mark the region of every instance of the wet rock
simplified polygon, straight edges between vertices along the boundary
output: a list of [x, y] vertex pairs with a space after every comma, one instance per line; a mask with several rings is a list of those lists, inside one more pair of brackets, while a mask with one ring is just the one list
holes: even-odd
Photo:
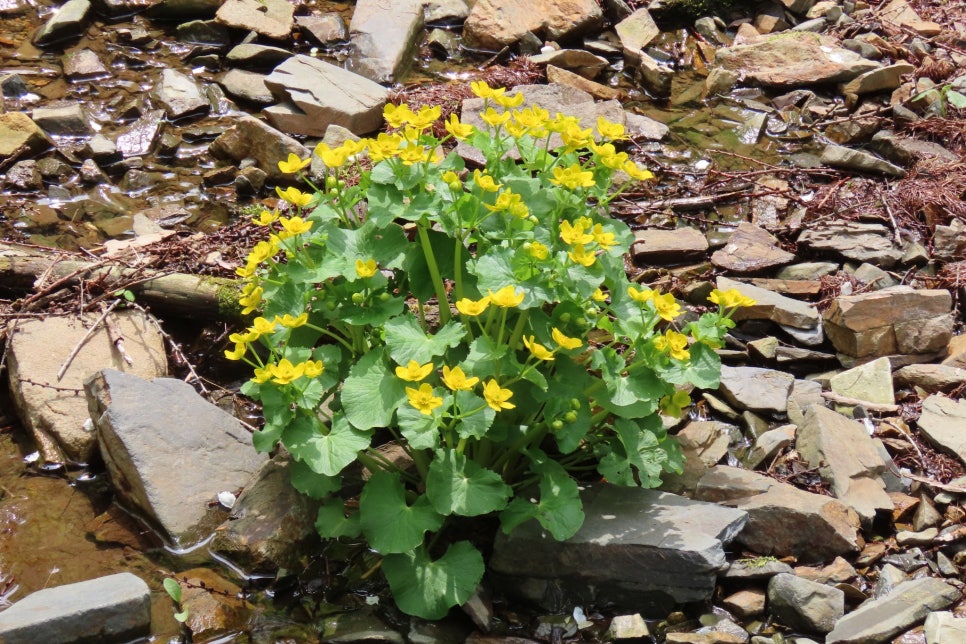
[[661, 98], [668, 98], [671, 94], [671, 88], [674, 78], [674, 70], [645, 53], [641, 51], [636, 70], [636, 77], [646, 90]]
[[607, 67], [608, 63], [607, 59], [593, 54], [585, 50], [573, 49], [560, 49], [530, 57], [530, 61], [536, 64], [552, 66], [573, 72], [586, 79], [591, 80], [597, 77], [603, 69]]
[[232, 69], [220, 75], [217, 79], [228, 94], [234, 98], [264, 105], [272, 104], [275, 100], [265, 83], [265, 75], [255, 72], [239, 69]]
[[927, 644], [951, 644], [966, 641], [966, 619], [959, 617], [948, 611], [931, 612], [925, 619], [925, 635]]
[[763, 614], [766, 606], [766, 593], [759, 589], [749, 589], [739, 591], [721, 599], [722, 606], [737, 617], [743, 619], [753, 618]]
[[954, 153], [937, 143], [899, 136], [888, 130], [878, 131], [872, 138], [871, 148], [875, 151], [894, 163], [905, 166], [909, 166], [920, 160], [927, 159], [938, 159], [942, 161], [955, 162], [960, 158]]
[[400, 633], [386, 624], [372, 606], [328, 616], [324, 620], [324, 625], [320, 634], [323, 641], [336, 643], [367, 642], [384, 642], [390, 644], [404, 644], [406, 641]]
[[519, 41], [527, 32], [540, 33], [544, 39], [556, 41], [599, 31], [603, 22], [603, 14], [597, 3], [592, 0], [536, 0], [523, 4], [515, 0], [476, 0], [464, 24], [464, 38], [474, 46], [498, 50]]
[[226, 26], [255, 32], [268, 38], [281, 40], [289, 37], [294, 25], [294, 6], [284, 0], [226, 0], [216, 12], [215, 19]]
[[887, 356], [893, 354], [927, 354], [942, 350], [952, 336], [951, 297], [947, 290], [917, 290], [907, 286], [898, 286], [863, 294], [837, 297], [823, 314], [825, 330], [837, 351], [852, 357]]
[[779, 248], [777, 239], [764, 230], [744, 221], [729, 238], [725, 246], [711, 255], [711, 261], [715, 266], [737, 273], [750, 273], [794, 262], [795, 256]]
[[270, 46], [248, 43], [238, 45], [230, 50], [226, 56], [226, 60], [233, 65], [258, 69], [272, 69], [295, 54], [285, 49]]
[[237, 585], [221, 577], [209, 568], [195, 568], [178, 574], [175, 578], [182, 587], [182, 606], [187, 612], [186, 624], [194, 639], [209, 640], [232, 633], [240, 632], [247, 626], [254, 607], [241, 597], [243, 592]]
[[42, 189], [42, 177], [35, 160], [28, 160], [15, 163], [7, 170], [4, 182], [6, 186], [14, 190], [31, 191], [36, 191]]
[[922, 20], [916, 11], [904, 0], [891, 0], [888, 4], [879, 8], [878, 15], [880, 19], [900, 27], [907, 27], [920, 35], [930, 37], [938, 35], [942, 30], [941, 26], [934, 22]]
[[74, 82], [101, 78], [110, 75], [109, 70], [104, 65], [96, 53], [88, 48], [65, 53], [62, 62], [64, 74], [70, 81]]
[[826, 640], [827, 644], [855, 644], [886, 641], [922, 621], [930, 612], [944, 609], [960, 599], [962, 594], [957, 588], [941, 580], [933, 578], [923, 578], [906, 581], [900, 584], [890, 593], [884, 597], [868, 601], [838, 621]]
[[41, 590], [32, 593], [0, 613], [0, 640], [7, 644], [26, 644], [91, 641], [110, 643], [121, 643], [148, 636], [150, 631], [151, 615], [150, 589], [144, 581], [131, 573], [124, 572], [103, 577]]
[[966, 464], [966, 434], [962, 431], [966, 423], [966, 401], [950, 399], [940, 395], [932, 395], [923, 400], [921, 416], [918, 421], [919, 430], [927, 437], [930, 442], [943, 452], [953, 455], [962, 462]]
[[894, 387], [890, 361], [886, 358], [879, 358], [837, 374], [830, 379], [829, 384], [831, 391], [843, 396], [873, 403], [895, 404]]
[[33, 122], [48, 134], [64, 136], [86, 136], [93, 133], [89, 118], [86, 112], [78, 102], [65, 105], [50, 107], [37, 108], [32, 111]]
[[169, 120], [176, 120], [206, 113], [210, 108], [209, 102], [196, 82], [188, 76], [172, 69], [164, 69], [161, 74], [160, 80], [151, 92], [152, 96], [164, 109]]
[[703, 232], [696, 228], [686, 226], [670, 230], [660, 229], [640, 229], [635, 231], [635, 240], [630, 250], [636, 263], [646, 265], [663, 265], [669, 262], [684, 262], [702, 259], [710, 246]]
[[200, 397], [190, 385], [176, 379], [156, 378], [152, 382], [106, 368], [85, 382], [90, 413], [96, 427], [102, 456], [116, 492], [125, 505], [142, 513], [178, 546], [191, 545], [206, 537], [213, 518], [209, 516], [209, 503], [222, 491], [238, 492], [268, 457], [252, 449], [249, 433], [238, 420]]
[[26, 155], [36, 154], [50, 147], [50, 143], [46, 135], [29, 116], [20, 112], [0, 113], [0, 162]]
[[737, 289], [744, 295], [750, 297], [756, 301], [754, 305], [738, 309], [733, 316], [736, 321], [743, 320], [770, 320], [779, 324], [802, 329], [814, 329], [820, 326], [821, 320], [819, 314], [814, 306], [796, 299], [787, 297], [766, 289], [719, 276], [716, 281], [718, 289], [723, 290]]
[[388, 98], [387, 90], [369, 79], [336, 66], [307, 56], [299, 55], [282, 62], [266, 79], [266, 84], [277, 97], [289, 99], [301, 113], [294, 118], [285, 118], [282, 112], [269, 108], [265, 112], [271, 122], [284, 131], [319, 136], [323, 136], [326, 127], [332, 123], [345, 127], [359, 135], [367, 134], [376, 130], [382, 125], [382, 110]]
[[787, 409], [787, 401], [794, 378], [791, 374], [775, 370], [753, 367], [737, 367], [723, 366], [721, 370], [720, 391], [729, 402], [739, 408], [776, 413], [784, 413]]
[[[94, 432], [84, 422], [90, 418], [84, 398], [73, 393], [80, 391], [86, 378], [106, 366], [115, 366], [145, 377], [154, 377], [166, 374], [165, 341], [143, 314], [134, 311], [112, 314], [111, 323], [119, 329], [124, 340], [123, 347], [133, 362], [132, 366], [125, 362], [104, 325], [100, 325], [58, 380], [57, 375], [73, 349], [87, 335], [88, 327], [100, 316], [70, 317], [51, 317], [44, 320], [20, 320], [10, 332], [8, 361], [11, 393], [20, 419], [36, 438], [45, 459], [54, 462], [64, 462], [60, 450], [70, 459], [81, 462], [89, 462], [96, 447]], [[58, 338], [57, 343], [51, 343], [50, 338]]]
[[966, 369], [943, 364], [915, 364], [904, 366], [895, 372], [894, 379], [897, 385], [904, 387], [917, 387], [928, 392], [934, 392], [954, 388], [966, 382]]
[[827, 565], [814, 567], [804, 566], [797, 566], [794, 570], [796, 576], [811, 581], [822, 584], [843, 583], [853, 579], [857, 576], [857, 571], [843, 557], [836, 557], [833, 562]]
[[832, 41], [812, 33], [791, 32], [743, 45], [737, 45], [717, 50], [715, 66], [739, 73], [747, 81], [767, 86], [782, 87], [793, 87], [817, 84], [849, 81], [859, 75], [877, 68], [879, 64], [865, 59], [853, 52], [838, 46]]
[[665, 614], [674, 604], [708, 599], [713, 591], [717, 571], [725, 565], [723, 546], [743, 527], [744, 513], [651, 490], [598, 484], [582, 491], [586, 520], [576, 535], [564, 542], [556, 542], [534, 520], [521, 525], [508, 536], [500, 533], [497, 537], [489, 569], [504, 581], [508, 591], [551, 610], [584, 602], [614, 602], [616, 606], [633, 605], [644, 614]]
[[429, 0], [424, 3], [425, 19], [427, 23], [436, 23], [443, 22], [448, 23], [464, 21], [469, 14], [469, 3], [465, 0]]
[[737, 538], [738, 542], [753, 552], [777, 556], [793, 556], [807, 562], [827, 560], [859, 549], [859, 518], [852, 509], [836, 499], [803, 491], [760, 474], [737, 468], [718, 465], [711, 469], [700, 481], [694, 498], [735, 507], [748, 512], [748, 522]]
[[32, 41], [35, 45], [42, 46], [70, 38], [82, 36], [86, 30], [91, 11], [91, 0], [69, 0], [60, 7], [34, 35]]
[[909, 63], [902, 62], [868, 71], [856, 77], [847, 83], [843, 84], [840, 88], [841, 93], [860, 95], [896, 89], [902, 82], [902, 77], [915, 71], [915, 67]]
[[320, 15], [298, 16], [294, 19], [301, 30], [308, 34], [319, 44], [326, 45], [336, 42], [348, 40], [348, 29], [340, 14], [332, 12], [328, 12]]
[[821, 156], [822, 163], [831, 167], [857, 171], [874, 174], [882, 174], [898, 178], [904, 177], [906, 173], [904, 169], [880, 158], [870, 153], [837, 145], [828, 145], [823, 150]]
[[457, 57], [460, 51], [460, 40], [459, 36], [451, 31], [444, 29], [436, 28], [431, 31], [425, 40], [425, 46], [429, 48], [438, 59], [442, 60], [446, 60]]
[[660, 31], [647, 9], [638, 9], [615, 25], [614, 29], [622, 46], [625, 58], [631, 65], [639, 65], [642, 57], [642, 50], [659, 35]]
[[85, 144], [83, 152], [95, 161], [105, 162], [109, 162], [119, 159], [119, 154], [115, 143], [102, 134], [97, 134]]
[[665, 644], [744, 644], [748, 641], [748, 637], [747, 633], [738, 634], [729, 632], [720, 631], [713, 627], [694, 632], [668, 632], [665, 637]]
[[0, 74], [0, 96], [6, 99], [22, 99], [30, 93], [29, 89], [21, 76], [17, 74]]
[[838, 222], [807, 229], [800, 235], [798, 241], [803, 244], [812, 251], [830, 253], [849, 259], [861, 262], [869, 262], [883, 268], [888, 268], [896, 264], [902, 256], [902, 251], [894, 246], [889, 229], [880, 224], [857, 222]]
[[347, 69], [377, 83], [391, 84], [397, 81], [413, 60], [412, 52], [424, 26], [423, 6], [421, 0], [394, 0], [390, 7], [380, 0], [357, 0], [349, 28], [352, 52], [347, 63]]
[[214, 140], [209, 149], [216, 158], [230, 160], [240, 164], [246, 159], [254, 160], [257, 168], [266, 174], [268, 178], [275, 180], [283, 179], [287, 176], [279, 170], [277, 163], [286, 159], [289, 154], [295, 154], [301, 158], [306, 158], [311, 153], [301, 143], [251, 116], [246, 116], [232, 118], [233, 126]]
[[797, 429], [796, 448], [803, 459], [812, 467], [817, 467], [822, 480], [829, 484], [835, 496], [856, 511], [864, 525], [871, 526], [878, 512], [891, 513], [894, 507], [881, 476], [889, 466], [883, 459], [863, 425], [844, 416], [820, 406], [814, 405], [806, 411], [803, 424]]
[[228, 29], [222, 24], [213, 20], [195, 20], [179, 24], [176, 28], [176, 33], [179, 40], [185, 43], [210, 46], [216, 50], [222, 50], [230, 45], [231, 39]]
[[966, 225], [958, 219], [953, 218], [950, 225], [936, 225], [934, 229], [933, 242], [933, 256], [937, 259], [943, 261], [958, 261], [966, 258]]
[[837, 621], [845, 614], [845, 596], [841, 590], [788, 574], [779, 574], [770, 579], [767, 592], [769, 612], [783, 624], [792, 628], [814, 633], [826, 633], [831, 631]]
[[116, 149], [124, 158], [139, 157], [150, 153], [162, 129], [164, 120], [164, 110], [150, 110], [137, 119], [133, 124], [116, 137]]
[[105, 174], [93, 159], [86, 159], [79, 169], [79, 175], [82, 182], [89, 184], [100, 184], [109, 181]]

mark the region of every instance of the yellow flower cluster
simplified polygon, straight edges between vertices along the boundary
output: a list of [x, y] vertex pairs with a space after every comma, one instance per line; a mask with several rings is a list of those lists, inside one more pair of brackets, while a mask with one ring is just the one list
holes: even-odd
[[[443, 398], [435, 395], [435, 390], [431, 384], [423, 382], [418, 388], [412, 387], [405, 388], [409, 404], [423, 414], [431, 415], [434, 410], [443, 405]], [[441, 381], [450, 391], [471, 391], [479, 382], [479, 377], [468, 377], [460, 366], [451, 367], [443, 365]], [[501, 387], [495, 379], [491, 379], [484, 385], [483, 394], [487, 405], [496, 411], [515, 408], [514, 404], [507, 402], [513, 395], [513, 391]], [[420, 382], [429, 376], [435, 368], [431, 361], [422, 365], [411, 359], [406, 366], [397, 366], [395, 370], [397, 377], [408, 382]]]
[[279, 251], [279, 237], [275, 235], [271, 235], [268, 241], [264, 240], [256, 243], [246, 258], [246, 266], [236, 269], [236, 274], [244, 278], [249, 278], [253, 276], [256, 270], [261, 263], [275, 256]]
[[[556, 350], [551, 351], [541, 344], [535, 341], [535, 337], [531, 335], [523, 338], [524, 345], [530, 352], [533, 357], [541, 361], [554, 361]], [[573, 350], [581, 347], [583, 343], [579, 338], [573, 338], [566, 335], [557, 328], [553, 327], [551, 333], [551, 338], [558, 344], [558, 349], [569, 350]]]
[[[226, 350], [224, 356], [231, 360], [241, 360], [248, 351], [248, 346], [264, 335], [269, 335], [275, 332], [276, 328], [280, 326], [287, 328], [297, 328], [308, 323], [308, 313], [304, 312], [297, 316], [286, 314], [282, 316], [277, 315], [270, 321], [260, 316], [255, 318], [251, 326], [242, 333], [234, 333], [229, 336], [229, 340], [235, 345], [233, 350]], [[250, 298], [257, 293], [259, 303], [261, 298], [261, 287], [255, 287], [249, 297]]]
[[284, 358], [277, 363], [269, 363], [263, 368], [255, 368], [253, 380], [258, 383], [263, 383], [269, 381], [281, 385], [289, 384], [302, 377], [315, 378], [321, 375], [324, 371], [324, 363], [320, 360], [303, 362], [295, 364]]
[[568, 254], [572, 262], [588, 267], [593, 265], [596, 260], [596, 254], [585, 247], [594, 242], [601, 250], [605, 251], [617, 243], [613, 233], [604, 231], [602, 224], [596, 224], [588, 217], [580, 217], [574, 223], [566, 220], [561, 221], [559, 233], [560, 239], [572, 247]]
[[742, 295], [738, 290], [733, 288], [727, 291], [713, 290], [708, 299], [713, 303], [718, 305], [723, 309], [752, 306], [756, 304], [755, 300], [749, 297]]
[[669, 293], [663, 294], [648, 288], [641, 288], [633, 285], [628, 287], [628, 294], [632, 300], [643, 306], [646, 302], [652, 302], [658, 316], [667, 321], [672, 321], [681, 314], [681, 307], [676, 301], [673, 295]]

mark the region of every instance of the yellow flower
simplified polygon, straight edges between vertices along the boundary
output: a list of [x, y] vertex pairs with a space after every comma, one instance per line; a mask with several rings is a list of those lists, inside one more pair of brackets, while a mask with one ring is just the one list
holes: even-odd
[[313, 225], [311, 221], [304, 220], [300, 217], [294, 216], [289, 218], [283, 217], [279, 220], [286, 234], [284, 238], [296, 235], [310, 231]]
[[752, 306], [756, 304], [755, 300], [749, 297], [742, 295], [738, 289], [733, 288], [726, 291], [721, 291], [717, 289], [712, 291], [708, 299], [713, 303], [717, 304], [723, 309], [737, 307]]
[[669, 416], [678, 417], [682, 415], [683, 409], [689, 405], [691, 401], [689, 395], [686, 391], [680, 390], [669, 396], [665, 396], [660, 399], [659, 404], [662, 413]]
[[383, 115], [387, 123], [391, 127], [396, 129], [401, 128], [411, 121], [416, 115], [412, 111], [409, 106], [404, 103], [397, 106], [387, 102], [384, 108]]
[[553, 339], [562, 349], [571, 350], [581, 347], [583, 343], [580, 339], [570, 337], [564, 334], [554, 326], [551, 333]]
[[451, 390], [455, 391], [462, 390], [471, 390], [479, 381], [479, 377], [472, 377], [468, 378], [461, 368], [458, 366], [451, 369], [447, 366], [443, 366], [442, 371], [442, 378], [443, 384]]
[[497, 192], [502, 186], [502, 184], [497, 184], [491, 175], [483, 173], [477, 168], [473, 173], [473, 179], [477, 186], [478, 186], [483, 190], [487, 192]]
[[512, 390], [501, 388], [496, 379], [490, 379], [484, 386], [483, 392], [485, 400], [490, 407], [498, 412], [504, 409], [511, 409], [516, 408], [514, 404], [507, 402], [513, 395]]
[[236, 344], [247, 344], [256, 340], [260, 337], [259, 333], [250, 329], [243, 333], [233, 333], [229, 335], [229, 341], [230, 341]]
[[288, 187], [283, 191], [280, 187], [276, 186], [276, 192], [281, 199], [298, 207], [304, 207], [309, 205], [312, 201], [314, 196], [308, 193], [304, 193], [295, 187]]
[[266, 382], [271, 379], [272, 375], [270, 368], [254, 368], [254, 374], [252, 380], [257, 383], [262, 383]]
[[506, 92], [506, 88], [492, 88], [484, 81], [475, 81], [470, 83], [471, 90], [477, 97], [485, 99], [495, 98], [501, 96]]
[[511, 120], [505, 124], [505, 129], [508, 134], [514, 138], [518, 139], [527, 134], [529, 130], [525, 127]]
[[681, 308], [671, 293], [660, 295], [654, 295], [653, 300], [657, 312], [660, 317], [665, 320], [670, 321], [677, 317], [681, 312]]
[[594, 225], [593, 229], [591, 231], [593, 238], [602, 249], [607, 250], [617, 243], [613, 232], [604, 232], [602, 224], [599, 223]]
[[571, 124], [560, 132], [561, 137], [566, 147], [566, 151], [572, 151], [589, 146], [593, 141], [590, 129], [582, 129], [576, 124]]
[[359, 278], [366, 279], [372, 277], [377, 271], [377, 265], [374, 259], [369, 259], [364, 261], [358, 258], [355, 262], [355, 266], [356, 272]]
[[247, 351], [247, 345], [243, 343], [236, 343], [233, 350], [225, 350], [224, 355], [227, 359], [235, 361], [241, 360]]
[[461, 123], [458, 117], [455, 113], [451, 113], [449, 119], [444, 122], [444, 126], [447, 132], [455, 138], [462, 141], [472, 135], [475, 129], [472, 125]]
[[560, 231], [559, 236], [567, 245], [588, 244], [592, 242], [594, 238], [591, 234], [585, 234], [583, 222], [578, 221], [575, 225], [566, 220], [560, 222]]
[[509, 285], [500, 289], [495, 293], [490, 290], [488, 292], [490, 301], [495, 305], [502, 308], [513, 308], [521, 304], [526, 294], [522, 290], [518, 295], [514, 286]]
[[628, 156], [626, 152], [621, 152], [610, 155], [602, 156], [600, 158], [601, 163], [606, 167], [614, 170], [623, 168], [628, 161]]
[[528, 250], [529, 254], [534, 258], [538, 260], [543, 260], [547, 258], [549, 254], [549, 250], [547, 246], [537, 241], [535, 241], [530, 243]]
[[265, 318], [260, 316], [255, 318], [252, 325], [251, 330], [260, 336], [274, 333], [276, 325], [275, 321], [270, 321]]
[[293, 153], [289, 153], [286, 161], [278, 161], [277, 165], [280, 171], [284, 174], [293, 174], [303, 169], [311, 163], [311, 159], [309, 158], [303, 160], [297, 155]]
[[384, 132], [379, 134], [376, 139], [368, 139], [366, 144], [369, 151], [369, 155], [373, 162], [378, 162], [382, 160], [395, 157], [398, 152], [400, 144], [403, 140], [401, 136], [394, 134], [388, 134]]
[[593, 187], [595, 183], [592, 172], [582, 170], [579, 164], [575, 163], [567, 168], [562, 168], [558, 166], [554, 167], [553, 172], [554, 178], [549, 180], [552, 183], [574, 190], [581, 187], [586, 188]]
[[236, 268], [235, 273], [239, 276], [243, 278], [247, 278], [252, 277], [255, 273], [258, 265], [249, 264], [243, 267]]
[[272, 382], [283, 385], [288, 384], [303, 376], [305, 371], [305, 362], [298, 365], [294, 365], [287, 359], [283, 358], [277, 365], [268, 364], [267, 368], [271, 375]]
[[460, 182], [460, 176], [455, 172], [451, 170], [444, 172], [441, 176], [442, 181], [447, 184], [452, 184]]
[[432, 386], [427, 383], [422, 383], [418, 389], [407, 387], [405, 389], [410, 404], [420, 412], [426, 415], [431, 415], [434, 409], [443, 405], [443, 398], [434, 396], [434, 392]]
[[528, 337], [523, 337], [523, 343], [533, 356], [539, 360], [548, 361], [553, 361], [554, 357], [553, 352], [549, 351], [545, 346], [536, 342], [534, 336], [532, 335]]
[[557, 112], [552, 120], [547, 120], [546, 127], [551, 131], [561, 133], [569, 128], [578, 127], [579, 129], [580, 122], [577, 117], [569, 115], [565, 115], [559, 112]]
[[495, 102], [505, 108], [512, 108], [520, 106], [524, 101], [524, 97], [522, 93], [518, 92], [513, 95], [503, 95], [494, 97]]
[[264, 291], [263, 287], [258, 286], [249, 290], [243, 291], [243, 295], [239, 297], [238, 302], [243, 308], [241, 312], [243, 315], [247, 315], [257, 309], [261, 302]]
[[282, 316], [275, 315], [274, 322], [288, 328], [297, 328], [306, 324], [308, 320], [308, 312], [304, 312], [297, 316], [293, 316], [290, 314], [286, 314]]
[[320, 142], [315, 148], [314, 152], [323, 162], [327, 168], [333, 169], [342, 167], [347, 162], [350, 155], [348, 149], [341, 146], [337, 148], [331, 148], [323, 142]]
[[652, 289], [646, 288], [640, 288], [632, 285], [628, 287], [628, 294], [632, 300], [640, 304], [644, 304], [654, 298], [656, 294]]
[[667, 354], [672, 358], [679, 360], [686, 360], [690, 358], [689, 350], [687, 350], [688, 344], [687, 336], [676, 331], [668, 329], [663, 336], [659, 336], [655, 338], [654, 345], [658, 350]]
[[605, 302], [608, 296], [598, 287], [591, 296], [591, 300], [592, 299], [597, 302]]
[[585, 267], [590, 267], [596, 262], [596, 256], [594, 252], [587, 252], [583, 244], [576, 244], [571, 251], [568, 251], [568, 256], [572, 261]]
[[437, 163], [443, 159], [431, 149], [414, 142], [410, 142], [400, 148], [398, 152], [398, 155], [405, 165], [409, 166], [417, 163], [428, 162]]
[[487, 124], [495, 128], [501, 126], [509, 120], [512, 115], [508, 112], [497, 112], [494, 108], [490, 107], [480, 114], [480, 118]]
[[263, 240], [255, 244], [245, 260], [250, 264], [257, 265], [274, 256], [278, 251], [278, 246], [272, 242]]
[[509, 211], [512, 215], [522, 219], [529, 215], [529, 210], [523, 202], [520, 195], [512, 192], [512, 190], [508, 189], [500, 193], [494, 205], [484, 204], [489, 211]]
[[415, 360], [410, 360], [405, 367], [397, 366], [394, 373], [401, 379], [411, 382], [418, 382], [424, 379], [433, 371], [434, 367], [433, 363], [429, 362], [423, 365], [419, 365]]
[[304, 364], [304, 375], [309, 378], [315, 378], [321, 375], [324, 371], [324, 364], [322, 360], [318, 360], [314, 361], [306, 361]]
[[253, 223], [262, 226], [269, 226], [277, 220], [279, 215], [277, 210], [274, 211], [262, 210], [257, 217], [253, 217]]
[[420, 131], [424, 130], [432, 126], [441, 116], [441, 107], [437, 105], [432, 107], [428, 106], [424, 106], [420, 111], [411, 118], [409, 125], [414, 128]]
[[626, 138], [625, 131], [625, 126], [621, 124], [611, 122], [603, 117], [598, 117], [597, 122], [597, 132], [604, 138], [612, 140], [620, 140]]
[[466, 298], [462, 298], [455, 303], [456, 308], [461, 314], [473, 317], [478, 316], [485, 312], [489, 305], [491, 300], [489, 296], [485, 296], [479, 300], [475, 301]]
[[654, 174], [645, 169], [640, 168], [632, 161], [628, 160], [624, 164], [622, 168], [624, 172], [628, 174], [631, 178], [642, 181], [654, 178]]

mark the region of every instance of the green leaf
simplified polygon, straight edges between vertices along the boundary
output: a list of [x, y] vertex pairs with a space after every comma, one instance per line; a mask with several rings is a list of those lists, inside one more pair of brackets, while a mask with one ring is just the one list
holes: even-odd
[[182, 600], [182, 589], [179, 583], [175, 579], [168, 577], [163, 580], [163, 587], [169, 596], [175, 603], [180, 604]]
[[[434, 230], [428, 230], [427, 234], [437, 266], [441, 276], [444, 280], [454, 280], [456, 267], [460, 270], [465, 291], [472, 291], [472, 286], [476, 280], [470, 276], [467, 270], [467, 251], [462, 252], [462, 261], [457, 264], [455, 260], [455, 246], [458, 242], [444, 233]], [[414, 297], [421, 301], [425, 302], [436, 295], [434, 289], [430, 272], [422, 245], [414, 243], [410, 247], [404, 262], [404, 269], [407, 273], [408, 285]]]
[[389, 555], [384, 558], [382, 567], [397, 606], [405, 613], [427, 620], [437, 620], [443, 618], [452, 606], [463, 604], [472, 596], [482, 578], [485, 569], [482, 556], [478, 550], [466, 540], [451, 544], [443, 556], [432, 562], [422, 545], [410, 552]]
[[958, 109], [966, 109], [966, 95], [954, 90], [950, 90], [946, 92], [946, 98], [950, 105]]
[[667, 457], [659, 442], [654, 430], [663, 431], [660, 418], [655, 414], [636, 422], [626, 419], [618, 419], [613, 427], [617, 437], [609, 443], [610, 450], [600, 460], [598, 471], [611, 483], [629, 486], [656, 487], [661, 484], [660, 475]]
[[175, 612], [173, 616], [178, 622], [183, 623], [187, 621], [189, 615], [188, 610], [184, 610], [176, 613]]
[[439, 434], [438, 429], [442, 421], [441, 410], [447, 407], [446, 397], [444, 400], [444, 405], [434, 410], [432, 414], [424, 414], [409, 404], [402, 404], [397, 411], [397, 421], [402, 434], [413, 449], [435, 449], [439, 444]]
[[496, 416], [496, 412], [488, 406], [484, 399], [470, 391], [461, 390], [455, 393], [456, 403], [462, 413], [477, 412], [467, 416], [463, 417], [455, 429], [461, 438], [467, 438], [471, 437], [479, 439], [486, 435]]
[[476, 516], [503, 509], [512, 493], [512, 489], [506, 485], [497, 473], [483, 467], [454, 450], [438, 450], [435, 458], [430, 465], [426, 483], [426, 493], [435, 510], [443, 515], [455, 514], [465, 516]]
[[355, 461], [358, 451], [370, 446], [371, 432], [353, 427], [343, 415], [339, 414], [334, 417], [328, 433], [323, 433], [320, 421], [314, 417], [301, 414], [285, 431], [281, 440], [296, 459], [306, 464], [312, 471], [328, 476], [337, 476], [345, 466]]
[[322, 538], [333, 539], [342, 537], [351, 538], [358, 538], [361, 534], [361, 528], [358, 511], [346, 512], [344, 501], [340, 498], [336, 497], [330, 499], [324, 504], [319, 509], [315, 525], [316, 530]]
[[477, 338], [470, 344], [470, 352], [464, 362], [464, 371], [478, 376], [482, 378], [487, 375], [497, 373], [503, 365], [504, 358], [508, 355], [509, 349], [506, 345], [497, 345], [494, 340], [485, 335]]
[[386, 343], [391, 357], [397, 364], [406, 365], [411, 359], [422, 364], [442, 355], [450, 348], [457, 346], [464, 339], [466, 331], [462, 324], [452, 320], [430, 336], [424, 333], [414, 315], [397, 316], [385, 323]]
[[387, 427], [391, 423], [394, 410], [406, 399], [405, 384], [388, 369], [383, 348], [377, 348], [364, 355], [350, 370], [342, 388], [341, 399], [348, 420], [355, 427], [363, 430], [378, 427]]
[[332, 477], [317, 473], [304, 462], [293, 460], [289, 466], [291, 484], [297, 491], [314, 499], [323, 499], [329, 494], [341, 488], [341, 479], [337, 477]]
[[500, 515], [502, 530], [508, 534], [518, 525], [532, 518], [537, 519], [541, 526], [550, 532], [554, 538], [561, 541], [569, 538], [577, 532], [583, 523], [584, 515], [577, 484], [560, 464], [552, 460], [540, 450], [528, 450], [527, 455], [531, 460], [531, 470], [540, 475], [539, 489], [540, 499], [529, 499], [519, 496], [513, 499]]
[[421, 544], [425, 532], [438, 530], [445, 518], [437, 513], [425, 496], [419, 496], [411, 506], [406, 501], [405, 488], [396, 475], [383, 472], [374, 472], [363, 489], [360, 499], [360, 517], [362, 529], [371, 547], [381, 554], [402, 553], [409, 551]]

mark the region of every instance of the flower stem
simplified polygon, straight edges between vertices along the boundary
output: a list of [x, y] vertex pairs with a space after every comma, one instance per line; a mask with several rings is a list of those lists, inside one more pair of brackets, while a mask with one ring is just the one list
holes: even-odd
[[439, 316], [440, 326], [444, 325], [451, 319], [450, 310], [445, 288], [429, 238], [426, 225], [421, 220], [417, 226], [420, 241], [438, 300]]

